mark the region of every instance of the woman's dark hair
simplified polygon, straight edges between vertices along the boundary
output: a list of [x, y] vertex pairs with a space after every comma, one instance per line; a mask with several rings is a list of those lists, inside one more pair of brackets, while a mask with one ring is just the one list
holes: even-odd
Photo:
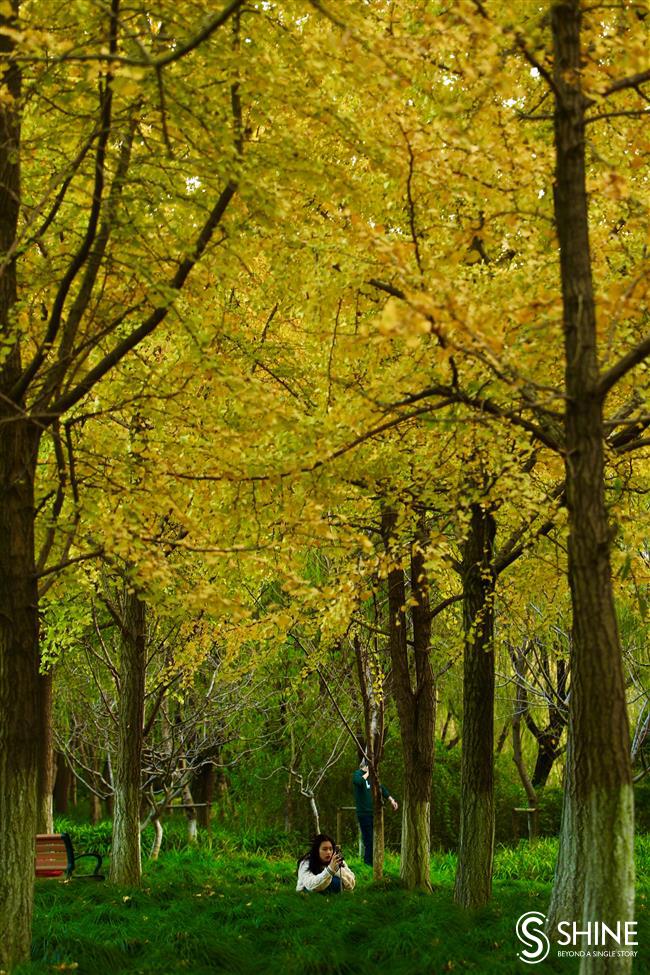
[[325, 842], [330, 842], [333, 848], [336, 848], [336, 842], [329, 834], [320, 833], [314, 837], [309, 851], [303, 856], [298, 858], [297, 864], [298, 868], [302, 862], [307, 860], [310, 872], [314, 874], [320, 874], [324, 868], [319, 855], [319, 847]]

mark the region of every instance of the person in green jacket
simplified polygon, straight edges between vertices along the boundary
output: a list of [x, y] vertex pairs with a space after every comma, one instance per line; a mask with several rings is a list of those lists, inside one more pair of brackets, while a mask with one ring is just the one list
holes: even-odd
[[[365, 758], [361, 760], [359, 768], [352, 774], [356, 812], [364, 846], [364, 864], [372, 866], [373, 860], [373, 812], [372, 793], [367, 760]], [[395, 812], [399, 808], [397, 802], [384, 785], [380, 785], [383, 798], [388, 800]]]

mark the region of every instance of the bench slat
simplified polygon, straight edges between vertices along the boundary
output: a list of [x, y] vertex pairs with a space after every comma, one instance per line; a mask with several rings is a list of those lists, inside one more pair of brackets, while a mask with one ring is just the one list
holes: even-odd
[[[35, 874], [37, 878], [45, 879], [50, 878], [70, 878], [75, 868], [75, 856], [70, 837], [66, 832], [59, 834], [37, 834], [35, 845]], [[82, 853], [77, 859], [89, 856], [96, 859], [97, 863], [96, 869], [92, 875], [84, 874], [84, 876], [91, 876], [102, 881], [103, 877], [100, 872], [103, 857], [95, 853]]]
[[40, 834], [36, 836], [35, 853], [35, 876], [42, 879], [69, 877], [74, 869], [74, 856], [70, 839], [67, 834]]

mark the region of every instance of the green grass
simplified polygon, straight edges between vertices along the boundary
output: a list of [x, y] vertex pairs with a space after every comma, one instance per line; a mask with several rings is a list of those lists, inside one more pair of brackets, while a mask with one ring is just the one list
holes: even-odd
[[[577, 971], [578, 959], [550, 958], [540, 966], [525, 966], [517, 960], [518, 943], [514, 933], [514, 922], [524, 911], [547, 908], [556, 843], [547, 840], [530, 849], [525, 845], [497, 852], [493, 903], [482, 911], [464, 912], [452, 903], [454, 856], [440, 853], [432, 858], [433, 896], [408, 894], [398, 886], [398, 857], [388, 855], [386, 881], [379, 889], [371, 884], [369, 871], [353, 858], [349, 860], [358, 877], [355, 893], [336, 897], [295, 894], [294, 861], [288, 856], [269, 857], [260, 852], [239, 852], [221, 844], [164, 853], [158, 862], [145, 864], [143, 888], [131, 891], [91, 880], [77, 880], [67, 884], [44, 881], [37, 883], [32, 964], [19, 968], [20, 975], [40, 975], [66, 971], [86, 975], [137, 973], [144, 975], [282, 973], [288, 975], [347, 975], [379, 971], [387, 975], [429, 975], [450, 971], [505, 973], [530, 971], [571, 973]], [[636, 971], [650, 969], [650, 929], [645, 910], [646, 887], [641, 884], [638, 897], [639, 944]], [[650, 841], [639, 840], [640, 874], [650, 858]]]

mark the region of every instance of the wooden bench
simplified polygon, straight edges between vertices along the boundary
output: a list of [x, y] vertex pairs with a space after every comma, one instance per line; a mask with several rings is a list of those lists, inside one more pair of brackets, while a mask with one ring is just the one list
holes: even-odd
[[69, 834], [65, 833], [57, 834], [40, 834], [36, 835], [35, 873], [37, 879], [70, 879], [75, 868], [77, 861], [85, 857], [92, 857], [97, 861], [94, 873], [85, 875], [94, 879], [103, 880], [104, 878], [99, 872], [101, 868], [103, 857], [96, 853], [86, 853], [75, 855]]

